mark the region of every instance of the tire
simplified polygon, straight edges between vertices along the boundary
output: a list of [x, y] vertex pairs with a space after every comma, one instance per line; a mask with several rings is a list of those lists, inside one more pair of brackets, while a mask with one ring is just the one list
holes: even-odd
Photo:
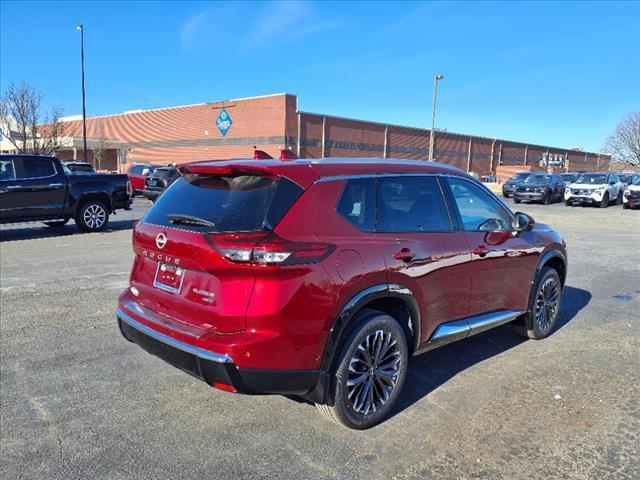
[[518, 204], [521, 203], [521, 200], [514, 197], [514, 203]]
[[43, 222], [48, 226], [54, 228], [58, 228], [64, 226], [70, 219], [69, 217], [65, 217], [63, 220], [57, 221], [53, 221]]
[[544, 267], [540, 272], [536, 281], [530, 297], [527, 314], [512, 323], [512, 327], [515, 332], [523, 337], [537, 340], [545, 338], [553, 331], [559, 314], [561, 304], [562, 292], [562, 286], [560, 278], [557, 271], [548, 267]]
[[623, 202], [623, 196], [622, 191], [620, 191], [616, 199], [616, 205], [621, 205]]
[[629, 209], [630, 207], [628, 203], [624, 203], [623, 205], [623, 209]]
[[82, 230], [88, 232], [95, 232], [103, 230], [108, 223], [109, 215], [107, 207], [103, 203], [98, 200], [87, 200], [77, 212], [75, 219], [77, 226]]
[[551, 194], [549, 193], [547, 193], [544, 198], [543, 201], [543, 202], [545, 205], [549, 205], [551, 202]]
[[[404, 384], [408, 363], [408, 349], [405, 333], [397, 321], [385, 313], [375, 310], [364, 310], [356, 321], [358, 326], [352, 330], [341, 345], [341, 353], [335, 372], [332, 376], [333, 398], [328, 399], [330, 404], [316, 404], [319, 411], [328, 419], [345, 427], [360, 430], [370, 428], [386, 419], [395, 404]], [[387, 375], [378, 374], [383, 370], [387, 370]], [[386, 369], [378, 368], [380, 365], [388, 367]], [[353, 381], [359, 381], [354, 386]]]
[[566, 200], [565, 203], [565, 205], [569, 207], [574, 205], [572, 203], [572, 202], [568, 200]]
[[605, 192], [605, 193], [602, 200], [599, 205], [599, 208], [607, 208], [609, 205], [609, 196], [608, 192]]

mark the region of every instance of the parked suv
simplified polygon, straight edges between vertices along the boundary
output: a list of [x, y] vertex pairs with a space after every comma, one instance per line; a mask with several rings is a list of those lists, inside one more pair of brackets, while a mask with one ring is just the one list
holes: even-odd
[[557, 200], [562, 201], [563, 194], [565, 186], [561, 179], [558, 175], [546, 174], [530, 174], [523, 182], [516, 185], [513, 196], [515, 204], [524, 201], [534, 201], [541, 202], [545, 204], [549, 204]]
[[637, 206], [640, 206], [640, 175], [631, 175], [632, 180], [630, 184], [625, 188], [623, 195], [623, 208], [626, 209]]
[[172, 165], [167, 166], [155, 168], [157, 169], [145, 179], [145, 187], [142, 194], [151, 201], [155, 201], [169, 185], [175, 181], [180, 175], [180, 173], [176, 167]]
[[137, 195], [142, 193], [145, 187], [145, 181], [148, 176], [159, 166], [146, 163], [134, 163], [128, 168], [127, 174], [131, 183], [133, 191], [133, 196]]
[[513, 195], [517, 184], [518, 184], [526, 180], [531, 174], [530, 172], [519, 172], [504, 182], [502, 186], [502, 191], [503, 197], [508, 198]]
[[564, 194], [565, 204], [568, 206], [579, 204], [597, 205], [601, 208], [606, 208], [614, 200], [618, 205], [623, 203], [623, 186], [616, 174], [610, 173], [587, 173], [581, 175], [576, 181], [565, 188]]
[[518, 333], [537, 340], [549, 336], [557, 319], [567, 268], [565, 243], [559, 234], [523, 213], [513, 213], [482, 184], [454, 167], [434, 163], [383, 159], [295, 160], [244, 160], [190, 163], [179, 167], [182, 174], [161, 196], [133, 230], [134, 261], [129, 286], [120, 296], [115, 316], [124, 337], [179, 368], [222, 390], [253, 394], [292, 394], [311, 400], [329, 418], [350, 428], [365, 429], [385, 419], [397, 400], [405, 380], [409, 357], [510, 322]]

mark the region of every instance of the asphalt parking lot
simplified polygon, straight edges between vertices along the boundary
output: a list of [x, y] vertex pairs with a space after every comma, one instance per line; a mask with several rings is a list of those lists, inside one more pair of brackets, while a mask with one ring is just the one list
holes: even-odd
[[412, 359], [405, 389], [394, 416], [378, 427], [362, 432], [346, 430], [324, 420], [311, 405], [280, 396], [249, 397], [217, 391], [150, 355], [120, 337], [113, 314], [118, 294], [126, 287], [132, 257], [131, 226], [149, 204], [137, 199], [133, 210], [115, 215], [107, 232], [80, 235], [72, 222], [59, 231], [42, 226], [4, 226], [0, 232], [1, 304], [0, 382], [1, 472], [6, 479], [255, 478], [379, 478], [640, 479], [640, 211], [628, 211], [619, 206], [598, 208], [509, 204], [560, 230], [569, 245], [569, 272], [558, 329], [545, 341], [526, 341], [512, 334], [508, 325]]

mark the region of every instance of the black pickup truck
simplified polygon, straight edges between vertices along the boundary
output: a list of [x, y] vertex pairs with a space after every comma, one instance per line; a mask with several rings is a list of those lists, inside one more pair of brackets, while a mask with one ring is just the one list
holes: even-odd
[[73, 218], [80, 229], [91, 232], [102, 230], [107, 224], [110, 214], [119, 209], [131, 209], [131, 187], [127, 175], [111, 174], [73, 174], [56, 157], [24, 154], [19, 155], [3, 154], [0, 157], [0, 223], [11, 223], [33, 221], [42, 221], [49, 226], [58, 227], [63, 225]]

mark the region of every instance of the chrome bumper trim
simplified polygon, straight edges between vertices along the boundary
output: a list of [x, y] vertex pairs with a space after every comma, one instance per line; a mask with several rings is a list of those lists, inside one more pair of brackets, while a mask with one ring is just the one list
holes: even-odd
[[125, 322], [131, 327], [155, 339], [172, 347], [193, 355], [204, 360], [220, 363], [233, 363], [232, 358], [228, 355], [223, 355], [196, 347], [180, 341], [156, 331], [135, 320], [119, 308], [116, 308], [115, 313], [120, 320]]

